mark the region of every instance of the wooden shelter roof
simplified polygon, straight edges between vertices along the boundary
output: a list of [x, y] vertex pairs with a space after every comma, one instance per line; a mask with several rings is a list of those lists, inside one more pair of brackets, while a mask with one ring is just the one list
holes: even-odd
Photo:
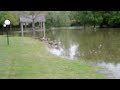
[[[32, 23], [32, 19], [33, 19], [32, 15], [19, 15], [20, 19], [20, 22], [27, 23]], [[35, 17], [35, 22], [45, 22], [45, 16], [41, 15], [39, 15]]]

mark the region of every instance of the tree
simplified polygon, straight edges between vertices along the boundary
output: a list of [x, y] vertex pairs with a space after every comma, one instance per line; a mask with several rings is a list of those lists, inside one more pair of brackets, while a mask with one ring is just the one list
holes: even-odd
[[70, 11], [52, 11], [48, 12], [48, 14], [46, 16], [46, 24], [48, 28], [51, 27], [57, 27], [70, 26], [70, 18], [69, 17]]
[[76, 11], [74, 14], [74, 19], [75, 19], [78, 24], [79, 22], [79, 24], [84, 26], [84, 30], [87, 24], [88, 26], [91, 22], [90, 21], [91, 14], [90, 11]]
[[7, 11], [1, 11], [0, 14], [0, 24], [3, 24], [6, 19], [9, 19], [11, 22], [11, 24], [15, 25], [19, 24], [18, 23], [17, 19], [18, 20], [17, 16], [13, 15], [11, 12]]
[[119, 27], [120, 25], [120, 11], [116, 11], [112, 12], [112, 14], [110, 16], [110, 20], [109, 18], [108, 24], [113, 27]]
[[96, 25], [100, 25], [103, 19], [101, 15], [100, 11], [91, 11], [89, 17], [89, 23], [94, 26], [94, 30], [95, 28]]
[[89, 11], [82, 11], [78, 12], [79, 16], [78, 14], [78, 20], [79, 18], [80, 22], [84, 27], [85, 30], [86, 25], [90, 24], [89, 23], [90, 18], [89, 15], [90, 17]]
[[100, 27], [104, 27], [104, 26], [108, 27], [109, 25], [110, 17], [113, 11], [101, 11], [101, 15], [103, 19], [100, 25]]

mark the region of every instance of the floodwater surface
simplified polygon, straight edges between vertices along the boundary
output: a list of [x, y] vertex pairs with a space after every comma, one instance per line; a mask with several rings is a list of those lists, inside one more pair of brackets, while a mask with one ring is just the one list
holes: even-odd
[[67, 57], [71, 60], [75, 58], [77, 58], [79, 60], [83, 60], [94, 63], [94, 65], [96, 65], [102, 67], [104, 70], [100, 72], [103, 73], [107, 74], [109, 78], [120, 78], [120, 29], [100, 29], [95, 31], [87, 30], [55, 30], [47, 33], [47, 36], [58, 42], [60, 42], [60, 50], [55, 49], [51, 50], [52, 49], [48, 50], [54, 54], [58, 54], [59, 56], [63, 56]]
[[[91, 30], [49, 30], [46, 32], [46, 36], [50, 38], [52, 40], [57, 40], [55, 41], [59, 42], [59, 49], [53, 48], [48, 48], [48, 49], [52, 54], [56, 54], [55, 55], [69, 58], [70, 60], [74, 60], [74, 58], [77, 58], [79, 60], [84, 60], [88, 62], [92, 63], [97, 66], [104, 68], [100, 72], [108, 75], [109, 78], [119, 78], [120, 80], [120, 29], [110, 29], [104, 28], [106, 29], [100, 29], [95, 31]], [[19, 37], [20, 33], [15, 33], [15, 32], [11, 34], [17, 35], [18, 35]], [[31, 36], [31, 34], [25, 34], [25, 36]], [[37, 33], [38, 37], [40, 34], [41, 33]]]

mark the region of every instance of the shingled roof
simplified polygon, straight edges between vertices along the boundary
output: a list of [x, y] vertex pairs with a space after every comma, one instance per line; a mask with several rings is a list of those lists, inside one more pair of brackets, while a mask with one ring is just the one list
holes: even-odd
[[[32, 23], [32, 19], [33, 19], [32, 15], [19, 15], [20, 19], [20, 22], [26, 23], [24, 22], [31, 23]], [[45, 22], [45, 16], [41, 16], [43, 15], [39, 16], [41, 15], [37, 16], [36, 15], [35, 22]]]

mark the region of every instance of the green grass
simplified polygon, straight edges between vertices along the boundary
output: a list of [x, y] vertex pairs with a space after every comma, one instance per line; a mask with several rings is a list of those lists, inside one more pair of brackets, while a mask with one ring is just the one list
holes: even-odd
[[6, 37], [4, 36], [0, 36], [0, 78], [4, 78], [21, 79], [60, 79], [88, 79], [105, 78], [104, 75], [99, 75], [101, 74], [96, 73], [96, 71], [98, 68], [92, 66], [82, 61], [73, 60], [75, 61], [73, 61], [61, 58], [53, 55], [48, 52], [46, 48], [46, 44], [42, 42], [40, 42], [31, 38], [23, 37], [10, 37], [10, 45], [8, 46], [6, 41]]

